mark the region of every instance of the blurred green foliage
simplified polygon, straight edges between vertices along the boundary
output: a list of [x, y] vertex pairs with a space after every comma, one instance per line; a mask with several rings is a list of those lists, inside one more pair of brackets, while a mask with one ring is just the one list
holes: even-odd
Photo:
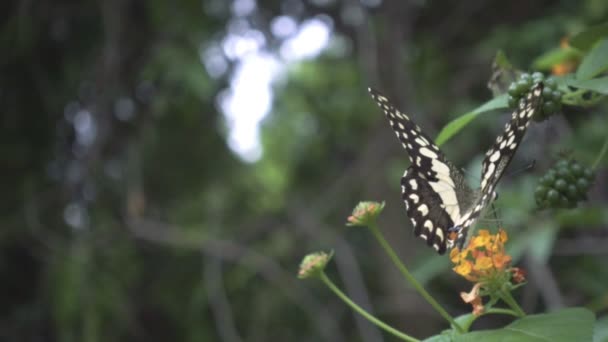
[[[444, 327], [441, 319], [395, 279], [395, 271], [364, 231], [342, 229], [351, 206], [363, 198], [388, 201], [381, 220], [388, 240], [453, 315], [469, 311], [457, 295], [466, 285], [450, 272], [448, 263], [414, 239], [399, 197], [398, 177], [406, 165], [405, 155], [365, 90], [370, 85], [386, 92], [432, 136], [453, 119], [492, 99], [486, 86], [495, 52], [502, 49], [518, 69], [529, 70], [538, 56], [559, 47], [560, 40], [599, 24], [605, 26], [608, 4], [600, 0], [576, 2], [383, 2], [287, 1], [255, 2], [250, 14], [236, 15], [240, 1], [20, 1], [10, 0], [0, 4], [0, 64], [1, 152], [0, 243], [1, 300], [0, 339], [7, 341], [381, 341], [384, 336], [314, 284], [296, 280], [296, 267], [302, 255], [313, 249], [334, 248], [336, 252], [330, 271], [357, 302], [417, 337], [430, 336]], [[596, 101], [585, 108], [564, 106], [563, 115], [532, 128], [518, 153], [513, 170], [536, 159], [535, 170], [506, 177], [499, 191], [498, 216], [513, 238], [511, 245], [531, 281], [520, 293], [527, 312], [539, 312], [564, 306], [589, 306], [601, 317], [606, 311], [608, 275], [605, 268], [608, 217], [606, 213], [606, 157], [597, 166], [597, 179], [586, 204], [572, 211], [535, 212], [533, 192], [535, 181], [553, 162], [557, 152], [566, 149], [587, 166], [595, 162], [607, 134], [606, 101]], [[329, 50], [317, 58], [284, 63], [285, 73], [274, 83], [272, 109], [261, 124], [262, 158], [254, 163], [245, 162], [228, 147], [228, 120], [221, 111], [221, 98], [240, 62], [224, 55], [225, 73], [209, 73], [205, 51], [222, 45], [234, 28], [242, 24], [263, 34], [266, 52], [276, 56], [285, 39], [272, 34], [272, 21], [279, 15], [291, 16], [298, 25], [311, 17], [330, 22], [333, 34]], [[495, 111], [477, 117], [442, 146], [448, 156], [476, 177], [479, 158], [506, 120]], [[605, 59], [593, 59], [576, 79], [565, 78], [564, 84], [605, 93]], [[604, 53], [605, 46], [581, 38], [576, 44]], [[78, 132], [93, 120], [95, 134], [84, 137]], [[338, 54], [333, 50], [339, 40], [348, 46]], [[493, 327], [502, 322], [484, 321], [478, 328]], [[496, 227], [491, 219], [479, 224]]]

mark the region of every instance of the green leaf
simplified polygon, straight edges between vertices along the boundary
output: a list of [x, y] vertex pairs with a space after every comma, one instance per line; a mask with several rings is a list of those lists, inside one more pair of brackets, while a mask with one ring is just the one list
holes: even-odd
[[542, 55], [536, 58], [533, 64], [533, 68], [539, 70], [550, 70], [553, 66], [569, 60], [580, 58], [581, 54], [578, 50], [571, 48], [555, 48], [555, 49], [548, 51]]
[[596, 26], [591, 27], [579, 33], [570, 39], [570, 45], [578, 49], [583, 51], [587, 51], [592, 48], [595, 43], [599, 40], [608, 37], [608, 23], [604, 23]]
[[480, 114], [486, 112], [497, 109], [507, 108], [507, 94], [503, 94], [485, 103], [476, 109], [461, 116], [448, 123], [441, 131], [436, 138], [436, 144], [439, 146], [443, 144], [463, 128]]
[[461, 335], [454, 336], [454, 341], [473, 342], [477, 341], [492, 342], [547, 342], [551, 341], [555, 342], [588, 341], [592, 340], [595, 318], [592, 312], [583, 308], [569, 308], [558, 311], [545, 314], [531, 315], [522, 318], [515, 321], [501, 329], [478, 331]]
[[585, 80], [590, 79], [598, 75], [604, 71], [608, 69], [608, 39], [604, 39], [596, 44], [593, 48], [589, 53], [582, 61], [576, 73], [577, 79], [581, 80]]
[[479, 316], [476, 315], [472, 313], [469, 313], [456, 317], [455, 320], [465, 331], [469, 331], [470, 327]]
[[603, 94], [608, 94], [608, 76], [587, 80], [578, 80], [571, 78], [565, 78], [564, 81], [565, 84], [571, 86], [583, 89], [591, 90]]
[[449, 342], [453, 341], [451, 335], [447, 334], [438, 334], [440, 335], [435, 335], [423, 340], [423, 342]]

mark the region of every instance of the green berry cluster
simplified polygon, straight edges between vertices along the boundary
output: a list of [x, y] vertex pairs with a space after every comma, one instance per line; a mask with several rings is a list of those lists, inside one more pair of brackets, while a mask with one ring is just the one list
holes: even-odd
[[578, 202], [586, 199], [586, 195], [594, 179], [594, 174], [591, 169], [582, 165], [574, 159], [561, 159], [539, 179], [539, 183], [535, 191], [535, 197], [537, 205], [540, 209], [549, 208], [575, 208]]
[[545, 76], [539, 72], [534, 72], [533, 74], [525, 73], [521, 74], [518, 80], [512, 83], [511, 84], [508, 89], [508, 103], [509, 107], [514, 108], [518, 107], [519, 100], [529, 92], [533, 85], [542, 82], [544, 86], [542, 95], [543, 97], [543, 104], [542, 111], [536, 113], [534, 116], [534, 121], [543, 121], [551, 115], [558, 112], [561, 108], [561, 102], [562, 92], [557, 89], [557, 85], [554, 79], [550, 77], [545, 79]]

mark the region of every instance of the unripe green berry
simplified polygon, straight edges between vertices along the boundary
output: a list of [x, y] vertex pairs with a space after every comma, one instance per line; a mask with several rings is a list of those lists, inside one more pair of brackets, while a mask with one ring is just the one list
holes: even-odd
[[522, 82], [521, 80], [516, 82], [516, 94], [518, 95], [522, 95], [528, 91], [529, 89], [529, 88], [528, 84], [524, 81]]
[[563, 179], [560, 178], [555, 181], [554, 187], [561, 192], [562, 192], [566, 191], [568, 187], [568, 183]]
[[579, 199], [577, 187], [573, 184], [569, 184], [565, 192], [567, 196], [570, 200], [575, 200]]
[[535, 82], [536, 83], [538, 81], [543, 81], [544, 79], [544, 75], [542, 73], [538, 72], [535, 72], [531, 75]]
[[555, 79], [551, 78], [548, 78], [544, 81], [544, 85], [547, 87], [555, 89], [557, 85]]
[[547, 193], [547, 201], [551, 204], [557, 204], [559, 201], [560, 196], [558, 191], [554, 189], [550, 189]]
[[564, 166], [557, 168], [557, 176], [561, 177], [562, 178], [570, 178], [571, 175], [570, 172], [567, 167], [562, 167]]
[[583, 175], [584, 174], [584, 170], [582, 166], [580, 164], [576, 163], [570, 165], [570, 170], [573, 175], [578, 177]]
[[552, 187], [552, 186], [555, 181], [555, 176], [556, 175], [547, 173], [545, 176], [541, 177], [540, 182], [543, 185], [547, 187]]
[[540, 185], [535, 189], [535, 197], [540, 198], [544, 198], [547, 193], [548, 189], [547, 187]]
[[586, 194], [586, 193], [589, 188], [590, 184], [587, 180], [583, 178], [579, 178], [576, 183], [576, 185], [580, 194]]
[[511, 83], [508, 89], [508, 94], [514, 97], [517, 95], [517, 86], [515, 82]]

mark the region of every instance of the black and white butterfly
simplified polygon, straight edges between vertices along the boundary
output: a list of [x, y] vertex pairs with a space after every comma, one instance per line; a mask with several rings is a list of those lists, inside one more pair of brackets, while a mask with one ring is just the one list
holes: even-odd
[[518, 107], [513, 113], [503, 132], [487, 152], [482, 163], [481, 185], [477, 191], [467, 186], [463, 174], [444, 155], [428, 136], [406, 115], [401, 112], [384, 96], [370, 88], [370, 94], [384, 112], [399, 140], [408, 153], [411, 164], [405, 171], [401, 180], [402, 195], [408, 215], [413, 223], [415, 235], [422, 238], [440, 254], [445, 253], [446, 249], [456, 246], [461, 249], [466, 240], [468, 230], [488, 204], [496, 198], [495, 187], [514, 155], [535, 113], [542, 108], [542, 83], [537, 83], [520, 101]]

